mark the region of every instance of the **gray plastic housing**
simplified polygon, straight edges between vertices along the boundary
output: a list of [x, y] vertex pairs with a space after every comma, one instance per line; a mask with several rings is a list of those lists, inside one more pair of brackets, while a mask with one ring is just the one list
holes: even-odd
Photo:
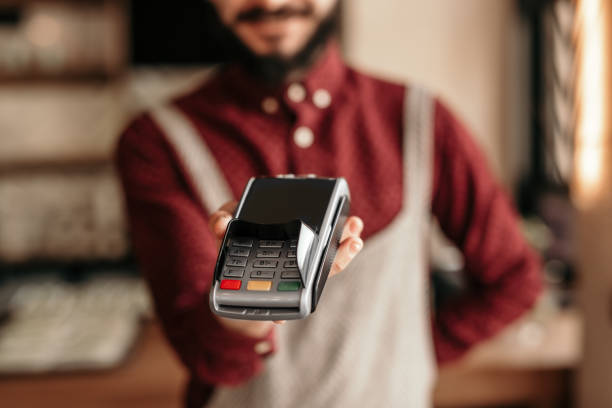
[[[219, 251], [209, 299], [211, 310], [219, 316], [248, 320], [287, 320], [304, 318], [314, 311], [322, 294], [326, 281], [338, 248], [342, 231], [350, 209], [350, 194], [347, 182], [344, 178], [316, 178], [312, 176], [302, 177], [287, 175], [275, 178], [252, 178], [248, 183], [243, 193], [234, 217], [229, 223]], [[296, 251], [296, 260], [302, 288], [293, 292], [281, 292], [273, 290], [268, 292], [249, 291], [242, 285], [241, 289], [236, 291], [219, 289], [229, 245], [233, 237], [252, 237], [256, 240], [260, 239], [273, 240], [297, 240]], [[294, 214], [283, 222], [271, 224], [260, 223], [253, 219], [246, 220], [240, 217], [254, 184], [263, 179], [268, 184], [276, 179], [294, 183], [305, 183], [316, 180], [319, 184], [323, 180], [330, 183], [331, 193], [328, 200], [321, 202], [306, 203], [323, 214], [322, 221], [315, 226], [306, 224], [299, 214]], [[273, 283], [278, 284], [278, 276]], [[247, 266], [246, 274], [250, 273]]]

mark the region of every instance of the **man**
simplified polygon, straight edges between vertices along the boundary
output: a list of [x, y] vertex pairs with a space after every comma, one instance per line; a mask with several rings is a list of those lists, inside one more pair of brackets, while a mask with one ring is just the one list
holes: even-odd
[[[418, 88], [372, 78], [344, 65], [332, 36], [337, 0], [211, 0], [234, 48], [234, 60], [220, 68], [205, 84], [164, 108], [138, 117], [123, 134], [117, 152], [117, 161], [125, 191], [135, 252], [154, 296], [156, 308], [168, 339], [192, 376], [187, 395], [187, 406], [345, 407], [362, 406], [429, 406], [434, 372], [430, 348], [432, 343], [438, 365], [457, 359], [478, 342], [490, 337], [531, 307], [540, 289], [538, 259], [520, 236], [514, 212], [466, 130], [441, 102]], [[279, 325], [218, 318], [209, 311], [208, 296], [218, 246], [235, 204], [224, 200], [237, 200], [250, 176], [288, 173], [346, 177], [352, 192], [352, 216], [347, 222], [333, 272], [316, 312], [308, 318]], [[464, 255], [470, 291], [429, 318], [424, 238], [430, 212]]]

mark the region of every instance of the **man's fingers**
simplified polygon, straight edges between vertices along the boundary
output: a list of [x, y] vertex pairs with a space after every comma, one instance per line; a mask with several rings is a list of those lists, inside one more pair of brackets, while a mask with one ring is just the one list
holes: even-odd
[[363, 221], [359, 217], [355, 216], [350, 216], [347, 220], [343, 229], [343, 231], [340, 242], [342, 242], [346, 239], [351, 236], [359, 237], [363, 229], [364, 225]]
[[232, 214], [234, 213], [238, 204], [238, 202], [236, 201], [228, 201], [221, 206], [219, 210], [228, 212]]
[[219, 210], [211, 216], [209, 224], [210, 228], [218, 239], [222, 239], [228, 224], [231, 219], [232, 219], [232, 215], [228, 212]]
[[221, 240], [224, 236], [227, 225], [232, 218], [234, 212], [237, 205], [237, 201], [230, 201], [222, 205], [219, 210], [213, 213], [210, 218], [209, 223], [209, 227], [213, 232], [218, 240]]
[[353, 237], [351, 236], [343, 241], [339, 248], [335, 259], [330, 272], [330, 277], [340, 272], [345, 269], [353, 258], [360, 252], [363, 247], [363, 241], [358, 237]]

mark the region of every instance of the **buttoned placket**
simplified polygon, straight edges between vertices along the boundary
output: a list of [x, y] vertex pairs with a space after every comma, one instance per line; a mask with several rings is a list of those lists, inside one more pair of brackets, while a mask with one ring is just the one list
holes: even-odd
[[[302, 124], [298, 122], [294, 128], [293, 137], [293, 142], [299, 147], [305, 149], [311, 147], [315, 140], [315, 134], [313, 129], [306, 124]], [[287, 96], [288, 100], [297, 106], [298, 105], [304, 103], [310, 103], [307, 99], [308, 93], [304, 85], [298, 82], [293, 82], [287, 88]], [[313, 92], [311, 101], [313, 105], [322, 110], [328, 108], [331, 104], [332, 99], [330, 94], [326, 89], [320, 88]]]
[[[292, 170], [298, 173], [310, 173], [320, 171], [321, 166], [317, 159], [318, 151], [316, 146], [318, 137], [321, 137], [317, 133], [320, 129], [321, 118], [325, 113], [324, 111], [329, 108], [332, 102], [332, 97], [330, 92], [323, 87], [313, 87], [309, 88], [305, 83], [297, 81], [287, 84], [283, 97], [286, 104], [295, 114], [295, 119], [289, 135], [292, 154], [291, 153], [293, 165]], [[324, 165], [323, 168], [328, 167]]]
[[287, 103], [293, 108], [296, 113], [296, 122], [292, 130], [292, 140], [294, 145], [302, 149], [307, 149], [314, 143], [315, 137], [313, 129], [307, 124], [303, 122], [303, 118], [300, 114], [306, 107], [302, 105], [309, 102], [307, 99], [308, 94], [304, 85], [299, 82], [293, 82], [288, 85], [286, 89], [286, 95]]

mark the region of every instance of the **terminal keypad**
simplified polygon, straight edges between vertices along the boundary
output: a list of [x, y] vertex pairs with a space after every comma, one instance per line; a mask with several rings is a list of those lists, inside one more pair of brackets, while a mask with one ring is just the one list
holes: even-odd
[[260, 240], [252, 238], [239, 238], [230, 239], [222, 272], [220, 289], [225, 290], [278, 292], [297, 291], [302, 288], [302, 283], [296, 260], [297, 240]]

